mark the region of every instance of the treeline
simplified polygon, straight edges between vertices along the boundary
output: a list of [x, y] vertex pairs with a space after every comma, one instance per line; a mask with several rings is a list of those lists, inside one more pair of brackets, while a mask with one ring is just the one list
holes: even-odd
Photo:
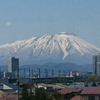
[[18, 99], [21, 100], [63, 100], [63, 95], [60, 93], [56, 91], [55, 91], [52, 93], [48, 92], [43, 88], [36, 88], [34, 93], [34, 91], [31, 90], [33, 89], [29, 89], [29, 91], [26, 86], [24, 86], [22, 92], [22, 96]]

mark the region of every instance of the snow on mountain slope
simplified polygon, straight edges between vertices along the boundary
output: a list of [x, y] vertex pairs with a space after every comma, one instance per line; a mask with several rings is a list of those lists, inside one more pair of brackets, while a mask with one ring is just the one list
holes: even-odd
[[94, 46], [80, 38], [72, 34], [64, 33], [63, 31], [63, 33], [52, 35], [45, 35], [38, 37], [34, 37], [26, 40], [18, 41], [14, 42], [10, 44], [7, 44], [0, 46], [0, 65], [2, 64], [6, 64], [9, 57], [13, 57], [11, 56], [18, 57], [20, 60], [20, 64], [31, 64], [36, 63], [40, 64], [50, 62], [54, 62], [58, 63], [63, 62], [70, 62], [78, 64], [88, 64], [92, 63], [92, 55], [100, 51], [100, 49]]

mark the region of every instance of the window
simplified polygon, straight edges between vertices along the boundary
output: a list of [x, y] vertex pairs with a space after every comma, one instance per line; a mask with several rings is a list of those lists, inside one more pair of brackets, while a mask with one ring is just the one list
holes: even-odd
[[93, 96], [89, 96], [89, 100], [95, 100], [95, 97]]

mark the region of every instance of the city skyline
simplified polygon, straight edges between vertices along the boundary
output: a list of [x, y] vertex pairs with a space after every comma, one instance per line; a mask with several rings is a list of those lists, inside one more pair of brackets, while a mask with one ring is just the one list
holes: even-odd
[[7, 1], [7, 0], [4, 1], [2, 0], [0, 4], [0, 9], [1, 14], [0, 19], [0, 34], [1, 38], [0, 45], [13, 42], [19, 40], [27, 39], [33, 37], [41, 36], [45, 34], [52, 34], [50, 35], [56, 34], [62, 32], [66, 32], [75, 34], [90, 43], [100, 48], [99, 42], [100, 42], [100, 18], [100, 12], [99, 14], [100, 5], [99, 7], [100, 1], [98, 0], [91, 0], [83, 1], [77, 0], [73, 1], [65, 0], [67, 1], [53, 0], [43, 0], [39, 1], [33, 0], [25, 1], [27, 0], [22, 1], [18, 0], [11, 0]]

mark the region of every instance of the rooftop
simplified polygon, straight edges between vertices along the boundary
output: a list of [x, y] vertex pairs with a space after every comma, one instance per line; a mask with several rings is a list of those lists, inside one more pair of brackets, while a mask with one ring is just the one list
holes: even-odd
[[82, 96], [74, 96], [74, 97], [69, 100], [82, 100], [81, 97]]
[[84, 88], [65, 88], [59, 91], [59, 92], [63, 94], [71, 93], [75, 92], [79, 92]]
[[87, 94], [96, 95], [100, 95], [100, 87], [81, 87], [83, 88], [78, 87], [80, 88], [65, 88], [59, 91], [60, 93], [65, 94], [78, 92], [82, 92], [79, 94], [84, 95], [89, 95]]
[[89, 95], [87, 94], [98, 95], [99, 94], [100, 96], [100, 87], [84, 87], [81, 93], [81, 95]]

